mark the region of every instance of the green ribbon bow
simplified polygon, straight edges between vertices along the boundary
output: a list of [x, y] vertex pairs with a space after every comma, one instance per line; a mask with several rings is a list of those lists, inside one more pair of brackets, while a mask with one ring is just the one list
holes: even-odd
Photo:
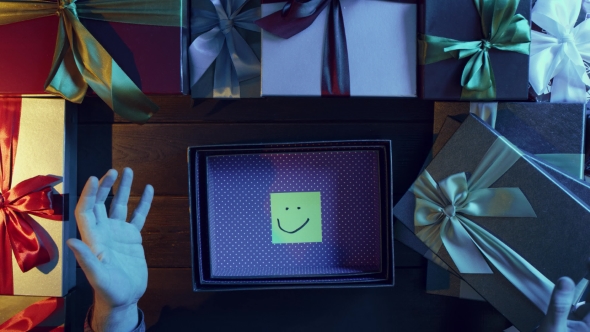
[[490, 147], [468, 180], [465, 173], [454, 174], [437, 183], [427, 171], [423, 172], [413, 185], [412, 190], [416, 198], [416, 204], [414, 216], [414, 225], [421, 228], [416, 234], [435, 254], [444, 245], [460, 273], [472, 273], [489, 274], [493, 273], [485, 258], [517, 288], [541, 310], [546, 311], [554, 284], [544, 276], [528, 262], [500, 240], [470, 219], [469, 216], [486, 217], [537, 217], [532, 207], [527, 199], [519, 188], [488, 188], [509, 170], [522, 155], [517, 148], [501, 136]]
[[182, 26], [181, 1], [141, 0], [60, 0], [56, 1], [38, 0], [0, 0], [0, 25], [9, 24], [54, 15], [59, 15], [58, 32], [52, 67], [44, 87], [48, 93], [54, 94], [76, 103], [81, 103], [89, 85], [98, 96], [105, 101], [114, 112], [131, 121], [142, 123], [148, 120], [158, 108], [131, 80], [102, 46], [90, 33], [79, 20], [80, 18], [123, 23], [164, 26]]
[[460, 59], [470, 57], [463, 71], [461, 80], [462, 90], [461, 99], [471, 99], [488, 100], [496, 98], [496, 85], [488, 51], [493, 48], [504, 51], [511, 51], [528, 55], [530, 46], [530, 28], [528, 20], [519, 14], [515, 15], [519, 0], [473, 0], [480, 16], [483, 33], [482, 39], [477, 41], [459, 41], [454, 39], [427, 35], [419, 35], [419, 61], [422, 66], [451, 58]]

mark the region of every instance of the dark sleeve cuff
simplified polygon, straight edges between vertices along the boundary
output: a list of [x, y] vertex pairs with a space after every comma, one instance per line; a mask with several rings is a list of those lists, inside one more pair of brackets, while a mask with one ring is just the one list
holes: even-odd
[[[145, 332], [146, 330], [145, 324], [144, 315], [141, 309], [138, 308], [138, 324], [135, 329], [129, 332]], [[91, 323], [93, 308], [93, 304], [89, 309], [86, 316], [84, 323], [84, 332], [95, 332], [91, 327], [90, 321]]]

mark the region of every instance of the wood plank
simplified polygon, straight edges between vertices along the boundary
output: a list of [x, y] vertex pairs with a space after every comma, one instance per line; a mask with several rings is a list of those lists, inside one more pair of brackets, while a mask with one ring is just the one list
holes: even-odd
[[144, 185], [150, 182], [158, 195], [186, 196], [188, 192], [187, 147], [197, 145], [239, 143], [290, 142], [317, 140], [389, 139], [393, 141], [393, 178], [394, 193], [404, 193], [417, 176], [432, 143], [431, 124], [421, 123], [323, 123], [227, 124], [150, 124], [142, 126], [121, 124], [109, 125], [80, 125], [79, 131], [78, 192], [80, 192], [89, 175], [102, 175], [111, 167], [121, 170], [125, 165], [135, 170], [136, 184], [133, 188], [132, 195], [140, 195]]
[[[160, 106], [160, 110], [150, 119], [149, 123], [174, 123], [207, 122], [239, 123], [246, 122], [329, 122], [333, 121], [348, 122], [400, 121], [404, 122], [415, 121], [432, 122], [433, 116], [433, 102], [412, 98], [278, 98], [242, 99], [238, 100], [208, 99], [193, 99], [189, 96], [156, 96], [149, 96], [154, 102]], [[86, 97], [80, 108], [79, 123], [124, 123], [128, 121], [114, 114], [103, 101], [97, 98]]]
[[[487, 303], [428, 294], [424, 290], [424, 269], [396, 269], [396, 283], [395, 287], [343, 289], [334, 288], [290, 290], [241, 291], [231, 292], [193, 293], [191, 286], [191, 273], [189, 269], [158, 269], [150, 268], [147, 291], [138, 304], [144, 312], [149, 331], [169, 331], [193, 329], [203, 331], [385, 331], [501, 331], [509, 326], [509, 322]], [[79, 308], [73, 325], [79, 327], [91, 302], [92, 292], [82, 272], [78, 269], [77, 304]]]

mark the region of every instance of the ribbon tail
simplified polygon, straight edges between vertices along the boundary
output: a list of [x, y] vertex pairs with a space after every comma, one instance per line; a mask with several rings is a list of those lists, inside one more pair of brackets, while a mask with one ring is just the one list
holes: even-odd
[[240, 98], [240, 91], [239, 80], [237, 76], [236, 71], [226, 47], [224, 47], [217, 58], [215, 64], [214, 86], [213, 93], [213, 98]]
[[460, 273], [471, 274], [491, 274], [493, 273], [480, 251], [477, 247], [469, 234], [463, 226], [464, 217], [456, 216], [447, 219], [441, 227], [441, 237], [446, 249], [457, 267]]
[[228, 53], [231, 57], [232, 62], [239, 82], [260, 76], [261, 66], [260, 62], [256, 55], [247, 43], [235, 29], [232, 30], [226, 37], [226, 45], [228, 49]]
[[[63, 308], [64, 300], [63, 298], [56, 298], [52, 297], [37, 302], [33, 304], [21, 311], [4, 323], [0, 324], [0, 330], [5, 331], [31, 331], [33, 329], [59, 309]], [[61, 329], [55, 329], [51, 331], [61, 331]]]
[[565, 58], [566, 63], [562, 70], [554, 76], [551, 88], [551, 102], [572, 102], [585, 103], [587, 98], [586, 85], [581, 75], [588, 75], [584, 69], [580, 70], [577, 70], [571, 60]]
[[484, 102], [470, 102], [470, 113], [476, 115], [484, 121], [493, 128], [495, 128], [496, 121], [497, 117], [497, 111], [498, 103], [496, 102], [482, 103]]
[[468, 100], [492, 100], [496, 98], [495, 79], [488, 52], [486, 51], [481, 51], [473, 55], [465, 66], [462, 76], [462, 81], [461, 83], [463, 87], [461, 97], [461, 99]]
[[350, 80], [348, 54], [345, 30], [340, 2], [339, 0], [332, 0], [330, 4], [327, 26], [324, 43], [322, 78], [322, 96], [350, 96]]
[[8, 235], [13, 252], [20, 269], [24, 273], [38, 266], [49, 262], [51, 258], [48, 251], [39, 241], [31, 224], [31, 217], [24, 213], [17, 212], [7, 209], [5, 215], [6, 228], [8, 232]]
[[67, 24], [70, 25], [69, 29], [70, 44], [77, 67], [85, 81], [101, 99], [109, 105], [114, 112], [131, 121], [139, 123], [144, 123], [158, 110], [158, 106], [151, 101], [131, 80], [102, 46], [70, 11], [66, 9], [64, 13], [67, 17]]
[[52, 64], [52, 66], [44, 87], [47, 92], [56, 95], [60, 96], [65, 99], [75, 103], [81, 103], [85, 96], [88, 86], [80, 72], [75, 59], [71, 48], [71, 44], [66, 41], [74, 37], [71, 29], [71, 25], [66, 23], [62, 15], [59, 20], [56, 44]]
[[12, 249], [11, 245], [10, 240], [6, 226], [6, 216], [4, 213], [0, 213], [0, 294], [5, 294], [10, 295], [14, 294], [13, 278], [12, 257]]
[[462, 223], [479, 249], [501, 274], [530, 300], [538, 308], [546, 314], [554, 284], [533, 266], [504, 243], [482, 228], [470, 220], [463, 218]]

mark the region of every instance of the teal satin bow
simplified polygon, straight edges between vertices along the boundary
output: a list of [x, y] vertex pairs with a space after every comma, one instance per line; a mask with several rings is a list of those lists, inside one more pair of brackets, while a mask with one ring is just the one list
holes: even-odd
[[229, 0], [223, 5], [221, 0], [210, 0], [215, 7], [216, 13], [203, 10], [193, 10], [191, 29], [191, 35], [199, 35], [192, 43], [189, 48], [189, 56], [191, 71], [191, 88], [197, 83], [215, 60], [215, 69], [213, 93], [214, 98], [240, 98], [240, 82], [260, 76], [261, 65], [259, 60], [254, 52], [234, 27], [238, 27], [253, 31], [261, 31], [254, 21], [260, 18], [260, 8], [251, 9], [242, 13], [243, 8], [249, 0]]
[[416, 235], [436, 254], [444, 246], [460, 273], [474, 273], [489, 274], [493, 273], [485, 258], [509, 281], [537, 306], [540, 310], [545, 311], [554, 285], [528, 262], [500, 240], [468, 218], [472, 216], [485, 217], [537, 217], [532, 207], [519, 188], [488, 188], [517, 162], [521, 155], [520, 151], [507, 140], [500, 137], [490, 147], [468, 180], [465, 173], [454, 174], [437, 183], [427, 171], [423, 172], [411, 189], [416, 198], [414, 225], [420, 227]]
[[421, 66], [452, 58], [461, 59], [470, 57], [463, 71], [461, 80], [462, 90], [461, 99], [484, 100], [496, 99], [496, 85], [488, 51], [493, 48], [504, 51], [510, 51], [529, 55], [530, 44], [530, 29], [528, 20], [519, 14], [515, 15], [519, 0], [473, 0], [480, 16], [483, 32], [482, 39], [477, 41], [461, 41], [449, 38], [426, 35], [419, 35], [419, 59]]

